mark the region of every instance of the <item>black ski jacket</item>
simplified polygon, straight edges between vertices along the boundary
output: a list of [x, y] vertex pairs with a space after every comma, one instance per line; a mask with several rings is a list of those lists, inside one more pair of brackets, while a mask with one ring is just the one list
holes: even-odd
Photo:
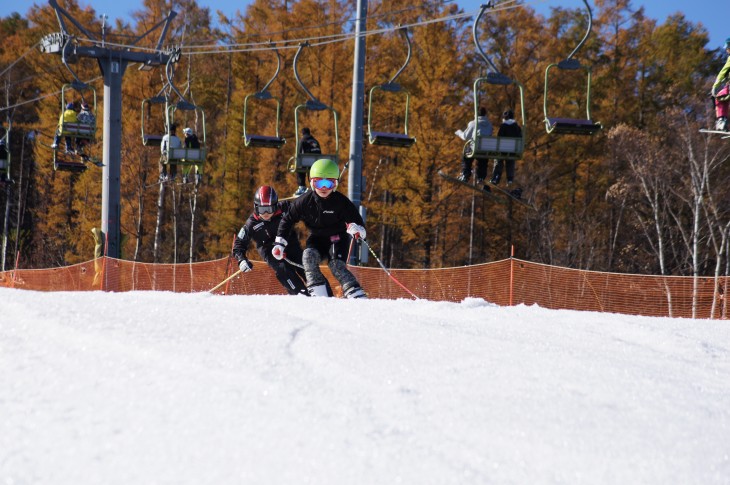
[[310, 232], [310, 238], [327, 239], [336, 234], [342, 236], [346, 231], [347, 223], [355, 223], [364, 227], [363, 220], [354, 204], [344, 195], [334, 190], [326, 199], [321, 198], [313, 191], [309, 191], [294, 200], [289, 210], [284, 213], [279, 226], [277, 236], [282, 237], [289, 242], [288, 235], [297, 222], [302, 221]]
[[187, 148], [201, 148], [200, 143], [198, 138], [196, 134], [193, 134], [184, 138], [184, 146]]
[[[274, 241], [284, 213], [290, 210], [291, 201], [280, 201], [277, 213], [268, 221], [263, 220], [255, 214], [251, 214], [235, 238], [233, 248], [233, 254], [239, 262], [246, 258], [247, 251], [251, 241], [255, 242], [256, 247], [260, 254], [265, 253], [269, 254], [274, 245]], [[298, 241], [298, 237], [294, 231], [290, 230], [284, 238], [289, 242], [294, 241]]]
[[321, 154], [321, 148], [319, 142], [311, 135], [303, 135], [299, 142], [298, 153], [308, 153]]
[[512, 123], [504, 122], [500, 125], [497, 136], [500, 137], [511, 137], [518, 138], [522, 136], [522, 131], [520, 127], [515, 121], [510, 122]]

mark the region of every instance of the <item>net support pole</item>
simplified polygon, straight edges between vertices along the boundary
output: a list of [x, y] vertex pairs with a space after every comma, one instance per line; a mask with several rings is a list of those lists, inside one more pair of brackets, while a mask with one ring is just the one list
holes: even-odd
[[226, 267], [225, 276], [226, 274], [226, 285], [224, 291], [224, 292], [227, 296], [229, 293], [230, 279], [228, 278], [230, 269], [230, 263], [233, 256], [233, 252], [235, 245], [236, 236], [235, 234], [232, 241], [232, 245], [231, 252], [229, 255]]
[[513, 306], [513, 301], [514, 279], [514, 245], [511, 246], [510, 263], [510, 273], [509, 296], [509, 306]]

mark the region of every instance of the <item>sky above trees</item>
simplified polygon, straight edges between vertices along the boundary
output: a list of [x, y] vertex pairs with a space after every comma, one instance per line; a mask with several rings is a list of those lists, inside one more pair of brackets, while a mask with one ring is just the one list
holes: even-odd
[[[709, 0], [697, 0], [690, 3], [679, 0], [632, 1], [634, 8], [644, 6], [648, 16], [662, 22], [670, 15], [677, 12], [682, 12], [691, 22], [701, 22], [709, 33], [711, 48], [718, 47], [730, 34], [730, 30], [727, 26], [723, 15], [717, 15], [717, 3]], [[142, 8], [142, 0], [136, 0], [121, 2], [102, 2], [97, 0], [81, 3], [90, 5], [100, 14], [107, 14], [111, 19], [122, 18], [130, 19], [130, 13]], [[250, 4], [250, 0], [199, 0], [198, 5], [202, 7], [209, 7], [212, 12], [219, 10], [228, 17], [232, 17], [239, 10], [243, 10]], [[548, 14], [552, 7], [578, 8], [583, 6], [583, 2], [579, 0], [528, 0], [526, 3], [531, 5], [539, 13]], [[33, 3], [42, 4], [46, 2], [34, 2], [27, 0], [19, 2], [0, 2], [0, 16], [5, 16], [14, 11], [24, 14]], [[483, 1], [477, 0], [458, 0], [456, 3], [466, 10], [478, 10]], [[592, 8], [596, 3], [591, 1]]]

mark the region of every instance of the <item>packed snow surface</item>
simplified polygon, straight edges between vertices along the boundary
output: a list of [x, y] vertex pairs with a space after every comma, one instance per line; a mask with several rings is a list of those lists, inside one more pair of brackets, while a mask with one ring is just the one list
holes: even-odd
[[730, 324], [726, 321], [655, 318], [544, 309], [537, 307], [500, 307], [475, 298], [458, 303], [400, 300], [350, 300], [279, 296], [216, 296], [207, 294], [67, 292], [45, 293], [0, 288], [0, 484], [191, 484], [419, 484], [730, 484]]

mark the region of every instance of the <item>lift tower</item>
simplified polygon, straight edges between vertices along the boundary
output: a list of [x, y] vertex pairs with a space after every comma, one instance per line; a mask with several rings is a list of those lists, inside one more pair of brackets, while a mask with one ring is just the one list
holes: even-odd
[[[122, 78], [129, 63], [140, 63], [142, 70], [169, 63], [172, 55], [170, 51], [162, 52], [162, 44], [171, 23], [177, 13], [171, 10], [167, 17], [145, 33], [133, 39], [123, 47], [111, 47], [106, 44], [103, 33], [101, 40], [86, 29], [54, 0], [49, 0], [49, 4], [55, 11], [61, 31], [47, 35], [41, 40], [40, 52], [60, 55], [63, 63], [79, 84], [83, 85], [69, 65], [84, 57], [96, 59], [104, 78], [103, 141], [103, 177], [101, 227], [106, 243], [106, 254], [111, 257], [121, 258], [120, 235], [121, 200], [120, 177], [121, 172], [122, 98]], [[136, 44], [161, 26], [162, 30], [154, 52], [139, 52], [132, 50]], [[64, 19], [74, 25], [89, 41], [89, 46], [81, 46], [68, 31]]]

